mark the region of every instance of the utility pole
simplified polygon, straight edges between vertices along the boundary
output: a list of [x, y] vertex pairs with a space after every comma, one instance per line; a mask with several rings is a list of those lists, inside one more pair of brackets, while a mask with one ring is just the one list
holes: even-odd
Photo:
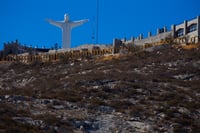
[[96, 21], [96, 44], [98, 44], [98, 32], [99, 28], [98, 30], [99, 26], [99, 0], [97, 0], [97, 6], [96, 10], [97, 8], [96, 13], [97, 13], [96, 16], [97, 14], [96, 18], [97, 16]]

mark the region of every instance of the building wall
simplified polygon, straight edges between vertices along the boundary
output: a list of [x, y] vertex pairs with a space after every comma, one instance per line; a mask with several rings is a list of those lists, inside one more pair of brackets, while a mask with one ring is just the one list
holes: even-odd
[[198, 23], [197, 27], [198, 31], [198, 42], [200, 42], [200, 16], [198, 16], [197, 19], [198, 19]]
[[[184, 23], [177, 25], [176, 25], [174, 29], [176, 31], [172, 31], [174, 32], [174, 38], [185, 37], [186, 39], [186, 43], [197, 43], [199, 42], [200, 30], [200, 21], [199, 16], [191, 20], [185, 21], [184, 22]], [[195, 28], [198, 28], [194, 31], [190, 32], [189, 30], [192, 26], [196, 25], [197, 27]], [[183, 34], [182, 36], [178, 36], [178, 35], [179, 30], [183, 29]]]
[[[113, 46], [115, 46], [119, 47], [119, 45], [124, 45], [122, 44], [129, 45], [143, 45], [149, 43], [153, 43], [158, 42], [164, 39], [168, 38], [172, 38], [178, 40], [180, 39], [181, 41], [178, 43], [199, 43], [200, 41], [200, 16], [199, 16], [195, 18], [184, 22], [177, 25], [171, 25], [171, 30], [169, 31], [168, 32], [166, 27], [165, 27], [161, 29], [157, 29], [157, 35], [153, 36], [151, 36], [151, 32], [148, 32], [148, 38], [144, 38], [143, 40], [143, 36], [141, 33], [138, 38], [137, 36], [136, 38], [133, 37], [129, 40], [124, 39], [118, 40], [120, 39], [113, 39], [116, 41], [113, 41]], [[197, 25], [197, 29], [195, 31], [189, 32], [190, 26], [194, 25], [195, 24]], [[185, 41], [182, 41], [181, 39], [184, 38], [185, 38]]]

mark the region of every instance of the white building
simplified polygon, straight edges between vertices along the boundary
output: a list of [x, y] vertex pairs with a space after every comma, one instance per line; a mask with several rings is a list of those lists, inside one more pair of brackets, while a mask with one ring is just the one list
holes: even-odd
[[147, 38], [143, 38], [143, 34], [140, 34], [139, 37], [132, 37], [131, 40], [121, 39], [123, 40], [115, 39], [113, 41], [113, 45], [114, 47], [118, 47], [123, 44], [128, 45], [143, 45], [149, 43], [153, 43], [158, 42], [162, 40], [171, 38], [175, 40], [173, 41], [176, 43], [185, 44], [190, 43], [194, 43], [196, 44], [200, 42], [200, 16], [197, 16], [196, 18], [189, 20], [183, 22], [183, 23], [176, 25], [171, 25], [171, 30], [169, 30], [168, 32], [167, 27], [159, 28], [157, 30], [157, 34], [153, 36], [152, 36], [151, 32], [148, 32], [148, 36]]
[[188, 43], [199, 43], [200, 39], [199, 40], [200, 36], [200, 16], [198, 16], [195, 18], [187, 21], [186, 19], [182, 24], [177, 25], [173, 25], [171, 26], [171, 30], [172, 34], [175, 39], [177, 38], [177, 41], [181, 39], [178, 38], [184, 38], [187, 44]]

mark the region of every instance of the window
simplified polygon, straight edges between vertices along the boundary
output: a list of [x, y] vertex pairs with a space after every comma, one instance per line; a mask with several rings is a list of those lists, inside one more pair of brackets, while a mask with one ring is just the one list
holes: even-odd
[[177, 37], [183, 36], [184, 34], [184, 29], [179, 29], [177, 32]]
[[162, 29], [159, 29], [159, 33], [164, 33], [164, 28], [160, 28]]
[[197, 24], [192, 24], [191, 26], [190, 24], [188, 31], [189, 33], [197, 30]]

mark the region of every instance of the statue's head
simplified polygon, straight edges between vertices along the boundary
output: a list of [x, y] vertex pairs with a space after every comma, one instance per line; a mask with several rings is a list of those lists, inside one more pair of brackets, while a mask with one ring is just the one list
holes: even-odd
[[67, 22], [69, 21], [69, 16], [70, 15], [66, 14], [64, 16], [64, 21]]

